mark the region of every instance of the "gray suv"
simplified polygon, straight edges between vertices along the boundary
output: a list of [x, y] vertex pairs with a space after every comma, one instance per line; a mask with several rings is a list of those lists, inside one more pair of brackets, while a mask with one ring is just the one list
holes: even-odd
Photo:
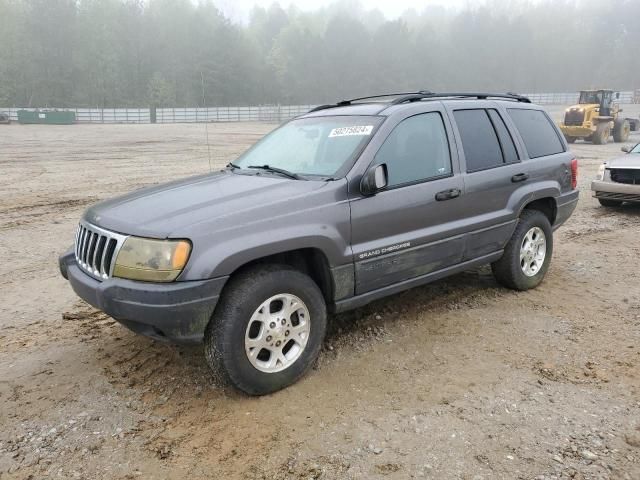
[[374, 300], [488, 263], [500, 285], [523, 291], [537, 286], [546, 274], [552, 256], [553, 231], [569, 218], [577, 204], [577, 162], [568, 150], [565, 139], [541, 107], [532, 105], [527, 98], [511, 94], [438, 94], [422, 92], [355, 99], [318, 107], [274, 130], [222, 171], [137, 191], [90, 207], [80, 221], [74, 247], [60, 257], [60, 270], [80, 297], [136, 332], [164, 341], [204, 343], [207, 361], [220, 377], [250, 395], [267, 394], [292, 384], [306, 372], [319, 354], [325, 333], [328, 312], [340, 312], [365, 305]]

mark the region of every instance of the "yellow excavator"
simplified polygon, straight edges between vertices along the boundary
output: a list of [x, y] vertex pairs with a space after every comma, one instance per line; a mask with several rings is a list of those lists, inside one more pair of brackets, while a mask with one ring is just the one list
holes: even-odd
[[579, 138], [598, 144], [606, 144], [612, 135], [615, 142], [624, 142], [628, 140], [630, 132], [640, 129], [640, 120], [631, 118], [623, 118], [621, 114], [622, 110], [615, 100], [619, 100], [620, 94], [607, 89], [581, 91], [578, 104], [566, 109], [563, 120], [560, 124], [560, 128], [568, 143], [573, 143]]

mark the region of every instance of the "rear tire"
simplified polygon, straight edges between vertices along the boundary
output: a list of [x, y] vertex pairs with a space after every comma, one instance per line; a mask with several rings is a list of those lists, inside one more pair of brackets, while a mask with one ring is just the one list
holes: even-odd
[[618, 200], [614, 200], [599, 198], [598, 200], [602, 207], [617, 207], [621, 206], [623, 202]]
[[506, 246], [502, 257], [491, 265], [494, 276], [501, 285], [511, 289], [522, 291], [537, 287], [545, 276], [549, 266], [553, 250], [553, 237], [551, 225], [547, 217], [540, 211], [526, 208], [521, 214], [514, 232]]
[[607, 144], [611, 133], [610, 128], [608, 123], [601, 123], [597, 125], [596, 130], [592, 136], [592, 141], [594, 144], [601, 145]]
[[630, 123], [625, 119], [619, 118], [615, 120], [613, 133], [614, 141], [618, 143], [625, 142], [628, 140], [630, 134], [631, 128]]
[[310, 277], [286, 265], [261, 265], [244, 271], [231, 278], [206, 330], [204, 341], [206, 361], [218, 379], [250, 395], [263, 395], [277, 391], [294, 383], [306, 373], [318, 357], [325, 334], [327, 319], [325, 301], [319, 288]]

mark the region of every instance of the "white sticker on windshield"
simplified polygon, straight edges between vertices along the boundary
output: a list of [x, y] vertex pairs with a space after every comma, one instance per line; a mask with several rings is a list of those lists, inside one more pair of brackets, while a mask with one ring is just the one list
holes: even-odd
[[371, 135], [373, 128], [372, 124], [365, 126], [354, 126], [334, 128], [329, 134], [329, 138], [335, 137], [348, 136], [366, 136]]

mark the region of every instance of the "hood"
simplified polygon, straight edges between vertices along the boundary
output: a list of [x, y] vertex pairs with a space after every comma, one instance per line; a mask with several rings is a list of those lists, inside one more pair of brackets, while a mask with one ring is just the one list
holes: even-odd
[[613, 168], [636, 169], [640, 169], [640, 154], [635, 153], [631, 153], [623, 156], [612, 159], [606, 161], [607, 168]]
[[229, 171], [222, 171], [143, 189], [95, 204], [87, 210], [84, 217], [86, 221], [98, 226], [118, 233], [157, 238], [179, 237], [188, 235], [189, 227], [198, 223], [233, 218], [246, 218], [274, 208], [278, 205], [286, 204], [290, 205], [295, 199], [326, 186], [326, 182], [293, 180], [265, 174], [236, 174]]

